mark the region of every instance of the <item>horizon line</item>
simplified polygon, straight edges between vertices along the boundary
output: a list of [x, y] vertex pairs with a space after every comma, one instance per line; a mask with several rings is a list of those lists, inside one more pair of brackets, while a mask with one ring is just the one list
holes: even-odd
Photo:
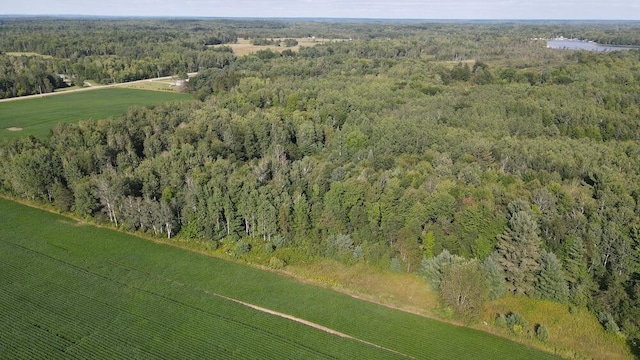
[[314, 20], [369, 21], [437, 21], [444, 22], [448, 21], [453, 22], [476, 21], [494, 21], [502, 22], [506, 21], [535, 22], [545, 21], [552, 22], [640, 22], [640, 19], [621, 19], [571, 18], [567, 19], [555, 18], [391, 18], [347, 17], [327, 17], [289, 16], [270, 17], [246, 16], [209, 16], [187, 15], [102, 15], [80, 14], [0, 14], [0, 18], [16, 17], [33, 18], [78, 18], [82, 19], [91, 18], [128, 19], [193, 19], [240, 20]]

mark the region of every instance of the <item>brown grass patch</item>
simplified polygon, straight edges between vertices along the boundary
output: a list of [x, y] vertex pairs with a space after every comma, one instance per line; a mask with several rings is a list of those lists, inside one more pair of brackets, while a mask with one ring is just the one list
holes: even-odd
[[173, 83], [169, 81], [149, 81], [145, 82], [137, 82], [133, 84], [125, 84], [120, 87], [125, 88], [129, 88], [143, 90], [159, 91], [168, 92], [178, 92], [181, 88], [175, 85], [175, 80]]
[[325, 286], [361, 299], [425, 316], [432, 317], [432, 310], [438, 305], [438, 296], [423, 280], [414, 274], [407, 274], [393, 273], [381, 270], [366, 264], [358, 264], [349, 266], [330, 260], [323, 260], [318, 262], [301, 266], [289, 265], [284, 271], [299, 279]]

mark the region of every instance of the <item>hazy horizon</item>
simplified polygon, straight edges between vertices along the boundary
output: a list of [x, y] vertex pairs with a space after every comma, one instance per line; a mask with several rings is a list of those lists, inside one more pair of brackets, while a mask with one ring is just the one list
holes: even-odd
[[79, 0], [63, 0], [54, 2], [42, 0], [34, 0], [29, 2], [5, 4], [0, 7], [0, 15], [53, 16], [97, 16], [120, 17], [204, 17], [227, 18], [319, 18], [342, 19], [429, 20], [640, 20], [640, 2], [631, 0], [613, 0], [606, 2], [595, 0], [563, 0], [559, 1], [545, 0], [536, 1], [528, 0], [452, 0], [448, 1], [436, 0], [404, 0], [396, 2], [377, 0], [238, 0], [231, 3], [219, 0], [115, 0], [108, 2], [93, 3]]

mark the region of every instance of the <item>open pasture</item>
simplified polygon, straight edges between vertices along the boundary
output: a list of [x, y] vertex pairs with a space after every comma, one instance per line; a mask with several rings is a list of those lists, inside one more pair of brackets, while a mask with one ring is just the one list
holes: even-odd
[[[338, 41], [345, 41], [343, 40], [316, 38], [296, 38], [298, 45], [290, 47], [270, 45], [253, 45], [250, 39], [238, 39], [238, 43], [232, 44], [214, 45], [217, 46], [227, 46], [231, 48], [236, 56], [240, 56], [252, 54], [260, 50], [264, 50], [268, 49], [275, 52], [281, 52], [287, 49], [294, 51], [298, 51], [301, 46], [310, 47], [320, 44], [328, 43]], [[283, 38], [278, 40], [284, 40]]]
[[[432, 358], [447, 359], [473, 358], [496, 359], [544, 359], [552, 356], [479, 331], [453, 326], [353, 298], [330, 290], [303, 284], [277, 274], [213, 258], [106, 229], [78, 223], [74, 220], [0, 199], [0, 309], [0, 358], [182, 358], [265, 359], [269, 358], [416, 359]], [[237, 300], [297, 317], [348, 335], [355, 339], [345, 338], [243, 305], [230, 299]]]
[[57, 123], [75, 123], [81, 120], [90, 119], [101, 119], [123, 115], [129, 107], [136, 105], [143, 106], [152, 105], [174, 100], [189, 99], [190, 95], [177, 93], [131, 89], [111, 88], [83, 91], [44, 97], [34, 97], [27, 99], [19, 99], [14, 101], [0, 102], [0, 139], [28, 136], [45, 137]]

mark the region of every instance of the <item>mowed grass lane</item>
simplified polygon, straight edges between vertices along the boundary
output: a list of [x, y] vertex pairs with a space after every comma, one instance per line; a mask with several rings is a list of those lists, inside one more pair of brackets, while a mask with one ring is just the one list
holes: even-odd
[[43, 138], [48, 135], [50, 130], [58, 123], [76, 123], [81, 120], [90, 119], [96, 120], [123, 115], [133, 105], [145, 106], [158, 104], [174, 100], [183, 100], [190, 99], [190, 95], [179, 93], [117, 88], [109, 88], [63, 94], [39, 98], [22, 99], [13, 101], [0, 102], [0, 141], [5, 138], [12, 138], [32, 135]]
[[[449, 359], [546, 359], [552, 356], [482, 332], [441, 323], [360, 300], [325, 289], [303, 284], [276, 274], [194, 253], [109, 230], [80, 224], [70, 219], [0, 199], [0, 336], [0, 358], [198, 358], [247, 359], [292, 358], [387, 359], [426, 358]], [[296, 322], [261, 312], [213, 295], [219, 294], [308, 320], [400, 353], [396, 353], [324, 332]]]

